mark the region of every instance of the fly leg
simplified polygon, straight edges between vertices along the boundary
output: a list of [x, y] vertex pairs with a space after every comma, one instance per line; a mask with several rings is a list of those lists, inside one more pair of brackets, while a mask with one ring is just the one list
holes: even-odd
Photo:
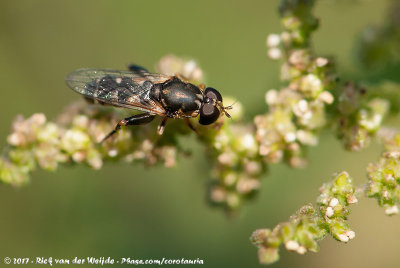
[[130, 64], [129, 66], [128, 64], [128, 69], [133, 72], [137, 74], [142, 75], [144, 77], [149, 74], [149, 71], [143, 67], [140, 66], [135, 64]]
[[167, 120], [168, 120], [168, 117], [164, 117], [162, 121], [158, 127], [158, 134], [161, 135], [163, 134]]
[[150, 122], [154, 119], [155, 115], [151, 115], [150, 113], [141, 113], [143, 114], [138, 114], [124, 119], [120, 121], [119, 121], [114, 130], [113, 130], [102, 139], [100, 143], [102, 143], [109, 138], [118, 131], [121, 127], [122, 126], [135, 125], [139, 125], [146, 124]]
[[190, 118], [184, 118], [184, 119], [186, 123], [189, 127], [191, 129], [197, 134], [199, 134], [199, 133], [196, 128], [192, 125], [189, 119]]

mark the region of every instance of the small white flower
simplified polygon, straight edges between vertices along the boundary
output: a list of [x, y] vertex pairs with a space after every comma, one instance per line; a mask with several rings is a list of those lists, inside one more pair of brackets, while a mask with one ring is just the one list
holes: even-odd
[[382, 197], [387, 200], [390, 198], [390, 195], [388, 191], [387, 190], [383, 190], [385, 191], [382, 191]]
[[334, 207], [337, 205], [338, 205], [339, 201], [337, 198], [332, 198], [329, 204], [329, 206]]
[[286, 249], [292, 251], [297, 251], [300, 246], [298, 242], [294, 240], [290, 240], [286, 242], [285, 245]]
[[277, 60], [281, 58], [282, 54], [281, 50], [278, 48], [274, 47], [269, 49], [268, 50], [268, 57], [274, 60]]
[[360, 119], [359, 124], [368, 130], [372, 131], [378, 128], [379, 128], [380, 125], [383, 119], [382, 115], [380, 114], [375, 114], [377, 113], [371, 115], [367, 110], [363, 109], [362, 108], [359, 112], [359, 115]]
[[229, 194], [227, 194], [226, 201], [228, 206], [231, 207], [236, 207], [240, 204], [240, 200], [238, 196], [238, 195], [231, 193]]
[[308, 74], [303, 78], [302, 89], [308, 91], [317, 92], [321, 90], [322, 88], [322, 82], [316, 75], [312, 74]]
[[224, 178], [224, 184], [228, 186], [231, 186], [236, 182], [237, 178], [236, 174], [233, 172], [229, 172]]
[[196, 62], [194, 60], [190, 60], [186, 62], [183, 67], [182, 74], [185, 77], [189, 79], [198, 80], [196, 81], [202, 80], [203, 76], [203, 74], [202, 70], [198, 67]]
[[219, 163], [224, 164], [222, 165], [232, 166], [234, 165], [237, 159], [234, 153], [230, 151], [229, 152], [225, 152], [219, 155], [218, 158]]
[[327, 104], [332, 104], [334, 100], [334, 99], [333, 95], [329, 92], [328, 91], [324, 91], [322, 92], [318, 95], [318, 99], [322, 101]]
[[11, 134], [7, 137], [7, 142], [11, 145], [15, 146], [19, 146], [23, 145], [26, 141], [24, 135], [18, 132], [15, 132]]
[[89, 165], [93, 168], [93, 169], [98, 170], [102, 167], [103, 163], [102, 159], [100, 158], [102, 157], [93, 157], [95, 158], [91, 158], [87, 160]]
[[76, 152], [72, 154], [72, 159], [76, 162], [80, 163], [81, 162], [85, 159], [86, 155], [85, 152], [79, 151]]
[[242, 143], [243, 148], [247, 149], [251, 149], [255, 147], [256, 146], [256, 142], [252, 134], [248, 133], [244, 135], [241, 140], [241, 145]]
[[88, 135], [84, 132], [80, 130], [72, 129], [73, 130], [68, 130], [62, 138], [61, 143], [62, 148], [67, 151], [69, 152], [73, 152], [84, 149], [84, 148], [88, 146], [90, 139]]
[[307, 111], [308, 109], [308, 102], [305, 100], [303, 99], [299, 101], [297, 106], [300, 112], [304, 112], [303, 113]]
[[265, 95], [265, 100], [268, 105], [272, 105], [277, 103], [278, 101], [278, 94], [277, 90], [273, 89], [269, 90], [268, 90]]
[[260, 145], [259, 152], [260, 155], [264, 156], [268, 155], [271, 151], [271, 147], [269, 146], [264, 145]]
[[226, 200], [226, 191], [221, 187], [215, 187], [213, 188], [212, 188], [210, 197], [212, 201], [218, 203], [222, 202]]
[[317, 145], [318, 141], [318, 140], [317, 136], [313, 134], [309, 131], [302, 130], [298, 130], [296, 133], [296, 138], [303, 144], [305, 144], [313, 146]]
[[327, 207], [325, 215], [329, 218], [333, 216], [334, 214], [334, 209], [331, 207]]
[[148, 152], [146, 151], [151, 151], [153, 148], [154, 147], [152, 142], [149, 140], [147, 139], [143, 141], [142, 144], [142, 150]]
[[229, 137], [225, 132], [221, 131], [216, 135], [213, 146], [218, 150], [221, 150], [223, 147], [228, 146], [229, 142], [230, 142], [230, 138]]
[[244, 166], [245, 171], [250, 174], [259, 174], [261, 172], [262, 168], [260, 163], [256, 161], [248, 161]]
[[296, 134], [293, 132], [288, 132], [290, 133], [286, 133], [284, 137], [285, 141], [288, 143], [294, 142], [296, 139]]
[[400, 151], [392, 151], [385, 153], [384, 157], [385, 156], [392, 158], [400, 158]]
[[307, 121], [311, 119], [313, 116], [313, 112], [310, 110], [308, 111], [305, 113], [304, 112], [303, 119], [303, 120]]
[[305, 254], [307, 251], [307, 250], [304, 246], [300, 246], [297, 250], [296, 252], [301, 255]]
[[37, 137], [37, 139], [40, 141], [48, 141], [51, 139], [57, 139], [59, 135], [59, 130], [56, 124], [52, 123], [48, 123], [38, 132]]
[[322, 67], [328, 64], [329, 60], [328, 62], [328, 59], [320, 57], [318, 57], [315, 61], [315, 62], [318, 67]]
[[290, 33], [288, 32], [282, 32], [280, 37], [283, 42], [286, 43], [290, 42], [292, 38]]
[[329, 204], [328, 203], [328, 198], [326, 197], [324, 197], [320, 202], [325, 205]]
[[73, 121], [73, 125], [83, 129], [87, 128], [89, 122], [89, 118], [87, 116], [83, 115], [79, 115], [75, 117], [74, 117]]
[[395, 182], [395, 180], [394, 176], [390, 173], [386, 174], [385, 173], [384, 177], [386, 181], [390, 183], [391, 182]]
[[35, 124], [39, 125], [43, 125], [46, 121], [46, 116], [42, 113], [37, 113], [33, 114], [30, 118], [30, 120]]
[[387, 207], [385, 210], [385, 214], [390, 215], [394, 215], [399, 213], [399, 209], [397, 205], [393, 205], [395, 206]]
[[344, 234], [340, 234], [339, 236], [338, 234], [338, 239], [343, 242], [348, 242], [349, 241], [349, 237], [348, 236]]
[[358, 202], [358, 200], [355, 195], [349, 195], [347, 198], [347, 202], [350, 204], [354, 204]]
[[108, 155], [111, 157], [113, 157], [117, 156], [118, 152], [118, 150], [116, 149], [112, 149], [108, 151]]
[[259, 189], [260, 185], [260, 183], [258, 180], [254, 179], [241, 178], [238, 182], [236, 186], [236, 190], [241, 194], [246, 194], [252, 191], [252, 190]]
[[355, 238], [355, 232], [351, 230], [349, 230], [345, 232], [346, 235], [350, 240]]
[[269, 34], [267, 37], [266, 43], [268, 47], [275, 47], [279, 45], [281, 40], [280, 36], [277, 34]]
[[193, 72], [197, 67], [197, 65], [195, 61], [193, 60], [189, 60], [189, 61], [185, 63], [183, 70], [184, 73], [188, 73], [189, 74]]

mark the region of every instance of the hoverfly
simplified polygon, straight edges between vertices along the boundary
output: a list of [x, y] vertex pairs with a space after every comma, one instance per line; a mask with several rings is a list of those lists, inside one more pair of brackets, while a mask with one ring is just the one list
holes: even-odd
[[224, 107], [222, 101], [222, 96], [216, 89], [209, 87], [206, 88], [204, 84], [197, 86], [187, 82], [183, 78], [178, 75], [173, 76], [151, 73], [144, 68], [136, 65], [129, 65], [129, 71], [119, 71], [104, 69], [79, 69], [69, 74], [66, 79], [66, 83], [70, 88], [84, 96], [88, 100], [93, 102], [142, 111], [143, 113], [132, 116], [119, 121], [114, 130], [104, 137], [102, 142], [110, 137], [118, 131], [122, 126], [147, 124], [157, 116], [162, 117], [162, 121], [158, 127], [158, 134], [162, 136], [167, 120], [170, 118], [184, 119], [189, 127], [193, 130], [196, 131], [188, 119], [199, 116], [199, 123], [202, 125], [208, 125], [214, 123], [219, 117], [222, 111], [227, 117], [231, 118], [227, 111], [232, 106]]

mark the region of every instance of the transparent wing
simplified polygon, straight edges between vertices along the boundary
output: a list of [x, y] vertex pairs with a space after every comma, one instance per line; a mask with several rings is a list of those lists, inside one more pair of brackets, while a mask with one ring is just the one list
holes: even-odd
[[141, 70], [135, 71], [119, 71], [103, 69], [79, 69], [69, 74], [66, 79], [66, 83], [70, 88], [86, 97], [105, 103], [116, 106], [140, 110], [160, 115], [165, 115], [165, 109], [157, 102], [150, 98], [150, 90], [154, 84], [162, 83], [172, 78], [165, 75], [148, 73]]

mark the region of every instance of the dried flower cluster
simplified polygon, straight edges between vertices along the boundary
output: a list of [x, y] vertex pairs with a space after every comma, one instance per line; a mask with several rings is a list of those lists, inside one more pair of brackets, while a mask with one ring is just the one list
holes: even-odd
[[265, 264], [269, 264], [275, 262], [279, 259], [279, 245], [284, 244], [286, 249], [292, 251], [296, 252], [299, 254], [304, 254], [308, 251], [317, 252], [319, 249], [318, 240], [325, 236], [326, 232], [322, 229], [319, 226], [317, 214], [311, 204], [302, 207], [295, 214], [291, 216], [289, 221], [277, 225], [273, 230], [267, 229], [259, 229], [254, 231], [250, 239], [254, 245], [258, 247], [258, 255], [260, 263]]
[[321, 195], [317, 198], [317, 203], [319, 207], [320, 215], [323, 219], [321, 222], [322, 226], [337, 240], [343, 242], [347, 242], [355, 237], [355, 232], [351, 230], [346, 220], [349, 213], [349, 205], [357, 203], [358, 201], [355, 195], [355, 188], [353, 184], [352, 179], [347, 172], [342, 172], [339, 174], [335, 175], [333, 181], [323, 185], [320, 189]]
[[0, 158], [0, 178], [2, 182], [19, 185], [29, 182], [29, 174], [37, 166], [47, 170], [55, 170], [59, 163], [85, 163], [95, 169], [100, 169], [106, 160], [124, 160], [129, 161], [142, 160], [151, 165], [161, 162], [166, 166], [175, 166], [177, 150], [176, 144], [165, 139], [159, 140], [155, 133], [155, 125], [148, 126], [138, 129], [123, 129], [117, 133], [114, 138], [101, 144], [97, 143], [111, 130], [122, 116], [115, 111], [102, 107], [89, 106], [83, 103], [78, 103], [69, 106], [59, 117], [56, 122], [49, 122], [43, 114], [35, 114], [28, 118], [19, 117], [13, 122], [12, 131], [7, 140], [11, 148], [8, 153], [8, 158]]
[[[254, 117], [255, 126], [237, 123], [235, 119], [226, 121], [218, 131], [205, 133], [201, 138], [208, 146], [212, 162], [215, 163], [213, 171], [213, 183], [210, 191], [210, 199], [213, 203], [223, 206], [229, 211], [237, 209], [244, 199], [254, 196], [260, 185], [260, 177], [266, 169], [268, 163], [276, 163], [284, 159], [293, 167], [301, 167], [306, 164], [302, 148], [311, 145], [316, 145], [318, 141], [318, 132], [326, 124], [325, 105], [333, 103], [334, 99], [329, 91], [335, 83], [336, 76], [333, 72], [333, 65], [328, 59], [314, 56], [310, 48], [310, 33], [317, 28], [317, 20], [311, 15], [312, 1], [283, 1], [280, 8], [284, 30], [282, 34], [269, 35], [267, 39], [268, 55], [273, 59], [284, 59], [282, 70], [282, 79], [288, 82], [288, 86], [280, 91], [272, 90], [267, 92], [266, 99], [269, 109], [268, 113]], [[235, 103], [234, 109], [240, 105]]]
[[308, 251], [315, 252], [319, 251], [318, 241], [322, 239], [329, 233], [337, 240], [343, 242], [347, 242], [355, 237], [355, 232], [350, 229], [346, 220], [349, 213], [348, 205], [358, 202], [354, 194], [355, 190], [353, 185], [352, 180], [346, 172], [335, 175], [333, 181], [322, 186], [320, 190], [321, 194], [317, 199], [317, 203], [319, 207], [319, 213], [317, 213], [311, 203], [300, 208], [295, 214], [291, 216], [289, 222], [280, 223], [272, 229], [259, 229], [254, 231], [250, 239], [254, 245], [258, 247], [258, 255], [260, 263], [265, 264], [269, 264], [275, 262], [279, 259], [279, 247], [282, 243], [287, 250], [295, 252], [299, 254], [304, 254]]
[[208, 131], [199, 137], [207, 145], [208, 153], [214, 165], [212, 173], [213, 180], [210, 189], [210, 201], [225, 208], [228, 212], [236, 210], [242, 203], [243, 199], [251, 197], [260, 188], [260, 177], [264, 172], [266, 168], [258, 153], [259, 144], [257, 142], [254, 135], [254, 126], [235, 122], [240, 119], [241, 113], [240, 105], [235, 104], [232, 115], [232, 120], [226, 120], [218, 131]]
[[389, 139], [386, 144], [386, 150], [379, 159], [378, 162], [370, 164], [367, 169], [368, 175], [368, 186], [366, 192], [369, 197], [373, 197], [377, 199], [379, 205], [385, 208], [385, 213], [389, 215], [398, 214], [399, 212], [398, 204], [400, 203], [400, 133], [397, 133], [393, 139]]
[[325, 110], [327, 105], [333, 104], [334, 98], [330, 91], [334, 87], [336, 79], [332, 62], [326, 58], [314, 56], [310, 43], [311, 33], [317, 29], [318, 21], [311, 13], [314, 1], [307, 1], [298, 0], [294, 1], [282, 1], [280, 8], [284, 30], [281, 34], [272, 34], [267, 37], [268, 54], [271, 59], [283, 59], [281, 74], [282, 80], [287, 81], [288, 85], [279, 91], [273, 89], [266, 92], [266, 100], [269, 110], [267, 114], [256, 116], [254, 120], [257, 128], [257, 140], [261, 143], [259, 152], [267, 163], [276, 163], [284, 159], [293, 167], [303, 167], [306, 163], [302, 147], [316, 145], [318, 141], [318, 133], [326, 122]]
[[339, 119], [338, 130], [338, 135], [347, 150], [348, 149], [354, 151], [360, 150], [368, 146], [371, 138], [381, 126], [383, 119], [388, 112], [390, 104], [387, 100], [380, 98], [371, 98], [368, 94], [367, 90], [352, 83], [348, 83], [343, 87], [341, 89], [342, 91], [339, 97], [337, 106]]

